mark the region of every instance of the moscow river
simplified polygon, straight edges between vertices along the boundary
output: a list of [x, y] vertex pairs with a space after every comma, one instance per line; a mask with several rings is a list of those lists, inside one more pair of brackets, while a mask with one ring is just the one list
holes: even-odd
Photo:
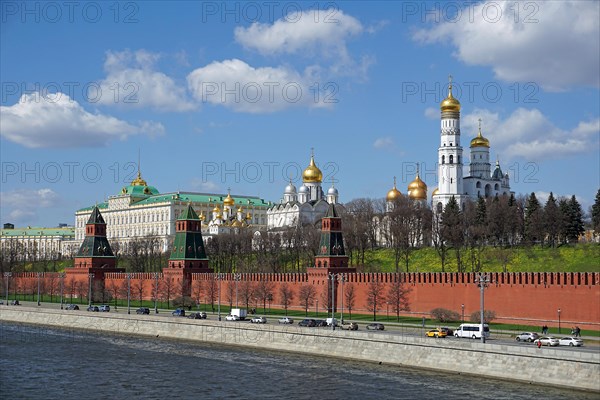
[[37, 326], [4, 323], [0, 324], [0, 399], [213, 399], [280, 398], [303, 399], [353, 399], [366, 398], [389, 399], [543, 399], [597, 399], [599, 395], [484, 378], [427, 371], [370, 363], [296, 354], [191, 342], [102, 334]]

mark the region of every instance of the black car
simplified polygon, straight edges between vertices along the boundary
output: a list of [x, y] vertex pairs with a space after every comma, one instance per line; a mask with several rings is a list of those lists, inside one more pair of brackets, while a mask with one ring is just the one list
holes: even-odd
[[95, 312], [99, 312], [100, 311], [98, 306], [89, 306], [87, 309], [87, 311]]
[[327, 325], [327, 321], [325, 320], [315, 320], [315, 326], [318, 327], [326, 327]]
[[68, 306], [67, 304], [66, 310], [79, 310], [79, 306], [75, 304], [69, 304]]
[[306, 327], [315, 327], [316, 325], [316, 321], [313, 319], [304, 319], [298, 323], [299, 326]]
[[150, 313], [150, 312], [149, 308], [145, 307], [141, 307], [136, 310], [136, 314], [144, 314], [149, 315]]
[[368, 330], [384, 330], [384, 325], [380, 323], [372, 323], [366, 326], [367, 331]]
[[453, 336], [454, 332], [453, 329], [452, 329], [448, 327], [440, 327], [441, 331], [446, 333], [447, 336]]
[[187, 316], [187, 318], [192, 319], [206, 319], [207, 317], [206, 313], [204, 312], [194, 312]]

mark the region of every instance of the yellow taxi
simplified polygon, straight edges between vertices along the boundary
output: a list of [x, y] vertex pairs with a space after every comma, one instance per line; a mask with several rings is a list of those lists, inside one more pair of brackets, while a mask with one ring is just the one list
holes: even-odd
[[437, 338], [442, 337], [442, 338], [447, 336], [447, 335], [446, 331], [444, 331], [438, 328], [427, 331], [425, 334], [428, 337], [432, 337]]

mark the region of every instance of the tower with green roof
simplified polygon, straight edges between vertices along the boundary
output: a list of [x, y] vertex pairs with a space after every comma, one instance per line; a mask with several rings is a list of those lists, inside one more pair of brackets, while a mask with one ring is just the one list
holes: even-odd
[[182, 295], [189, 296], [191, 291], [191, 279], [193, 273], [211, 273], [214, 271], [208, 267], [208, 259], [205, 249], [201, 231], [202, 222], [199, 217], [190, 204], [189, 204], [176, 221], [176, 232], [170, 257], [168, 261], [168, 267], [162, 270], [166, 278], [170, 277], [173, 278], [175, 283], [181, 283]]

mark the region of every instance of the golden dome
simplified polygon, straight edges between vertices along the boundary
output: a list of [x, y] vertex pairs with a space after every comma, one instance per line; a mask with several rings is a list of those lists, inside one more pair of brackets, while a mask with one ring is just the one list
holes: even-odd
[[448, 96], [440, 103], [440, 108], [442, 112], [460, 112], [460, 107], [461, 109], [460, 103], [457, 99], [453, 97], [452, 92], [452, 78], [450, 75], [449, 79], [448, 92]]
[[230, 206], [234, 205], [235, 201], [234, 200], [231, 196], [229, 192], [228, 193], [227, 197], [223, 200], [224, 205]]
[[420, 179], [418, 171], [415, 178], [409, 185], [407, 190], [409, 198], [415, 200], [425, 200], [427, 197], [427, 185]]
[[388, 192], [386, 197], [386, 201], [390, 202], [395, 200], [401, 198], [402, 196], [401, 192], [397, 189], [396, 184], [396, 177], [394, 177], [394, 184], [393, 188], [389, 191]]
[[311, 159], [308, 167], [304, 170], [302, 175], [304, 183], [322, 183], [322, 173], [320, 169], [316, 165], [314, 161], [314, 154], [311, 154]]
[[248, 211], [245, 218], [247, 219], [245, 220], [251, 220], [252, 218], [250, 212]]
[[202, 221], [204, 221], [206, 218], [204, 214], [203, 213], [202, 211], [200, 215], [199, 214], [199, 219]]
[[240, 221], [236, 219], [232, 224], [233, 227], [241, 227], [243, 226], [241, 222]]
[[471, 149], [473, 147], [485, 147], [489, 148], [490, 147], [489, 140], [482, 135], [481, 130], [481, 119], [479, 119], [479, 131], [477, 136], [471, 140], [470, 145]]
[[136, 178], [131, 182], [131, 186], [147, 186], [147, 182], [141, 178], [141, 173], [138, 169], [138, 173]]
[[436, 196], [439, 192], [439, 188], [437, 188], [432, 192], [432, 196]]
[[240, 206], [237, 210], [238, 213], [242, 213], [243, 211], [242, 207]]
[[213, 210], [213, 212], [221, 213], [219, 212], [221, 211], [218, 205], [216, 205]]

